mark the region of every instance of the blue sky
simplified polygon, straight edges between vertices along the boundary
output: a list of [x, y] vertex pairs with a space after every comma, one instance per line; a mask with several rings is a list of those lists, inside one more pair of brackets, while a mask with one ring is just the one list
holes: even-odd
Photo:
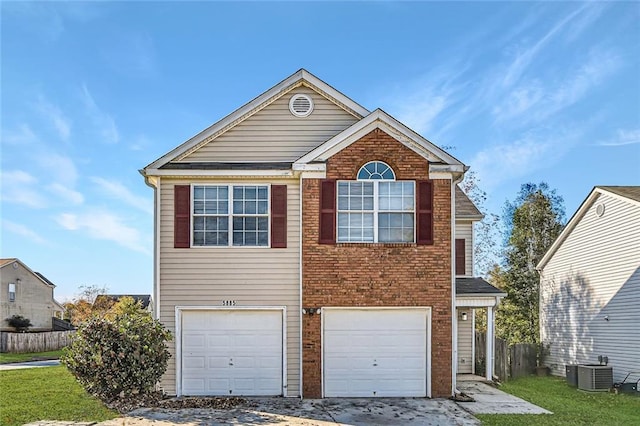
[[522, 2], [425, 3], [349, 2], [311, 3], [123, 2], [1, 2], [1, 257], [17, 257], [57, 284], [56, 297], [62, 300], [72, 297], [80, 285], [104, 285], [113, 293], [150, 293], [152, 288], [153, 192], [143, 182], [138, 170], [303, 67], [370, 110], [380, 107], [438, 145], [454, 147], [450, 152], [478, 173], [481, 187], [489, 193], [488, 209], [499, 214], [506, 199], [514, 199], [521, 183], [545, 181], [563, 197], [570, 217], [594, 185], [639, 185], [640, 173], [640, 3]]

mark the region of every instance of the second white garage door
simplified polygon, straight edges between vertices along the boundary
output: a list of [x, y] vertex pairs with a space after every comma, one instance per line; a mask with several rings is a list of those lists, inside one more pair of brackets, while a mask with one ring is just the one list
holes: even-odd
[[323, 310], [323, 356], [324, 396], [330, 397], [427, 397], [427, 375], [429, 368], [427, 361], [429, 311], [425, 308], [395, 309], [328, 309]]
[[181, 378], [183, 395], [282, 395], [283, 348], [283, 310], [184, 310], [182, 314], [182, 343]]

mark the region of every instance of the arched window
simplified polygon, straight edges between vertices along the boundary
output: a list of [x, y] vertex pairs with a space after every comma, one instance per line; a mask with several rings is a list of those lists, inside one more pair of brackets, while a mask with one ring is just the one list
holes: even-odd
[[379, 161], [373, 161], [364, 165], [359, 171], [357, 177], [358, 180], [395, 180], [395, 175], [393, 171], [390, 166], [383, 162]]
[[415, 181], [396, 181], [394, 172], [389, 165], [380, 161], [373, 161], [364, 165], [358, 172], [356, 181], [338, 181], [337, 186], [338, 191], [337, 204], [337, 242], [410, 243], [415, 242]]

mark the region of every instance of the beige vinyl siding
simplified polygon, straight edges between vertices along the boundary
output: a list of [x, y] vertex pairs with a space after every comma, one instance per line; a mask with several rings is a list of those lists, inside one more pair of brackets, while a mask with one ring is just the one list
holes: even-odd
[[[160, 314], [160, 320], [175, 334], [175, 306], [222, 306], [222, 300], [233, 300], [240, 306], [286, 306], [286, 329], [287, 381], [286, 396], [300, 396], [300, 314], [299, 263], [300, 250], [299, 235], [299, 183], [298, 179], [256, 180], [232, 180], [218, 181], [205, 179], [193, 181], [162, 179], [160, 191], [161, 208], [160, 229]], [[174, 184], [213, 184], [287, 184], [287, 248], [272, 249], [265, 247], [202, 247], [183, 249], [173, 249], [174, 193]], [[172, 354], [167, 371], [161, 382], [161, 387], [169, 394], [176, 394], [175, 341], [170, 345]]]
[[465, 239], [465, 276], [473, 276], [473, 221], [466, 221], [456, 220], [455, 225], [455, 239]]
[[[473, 309], [469, 308], [457, 308], [458, 320], [458, 332], [457, 336], [458, 354], [458, 363], [457, 370], [458, 374], [472, 374], [473, 370], [473, 354], [472, 350], [473, 346], [473, 323], [472, 319], [473, 315]], [[462, 311], [467, 313], [467, 320], [463, 321], [461, 318]]]
[[[541, 275], [541, 335], [544, 342], [551, 344], [547, 363], [555, 374], [564, 375], [565, 363], [595, 363], [599, 355], [607, 355], [614, 372], [614, 380], [621, 381], [628, 372], [640, 370], [640, 329], [638, 319], [638, 303], [640, 296], [640, 206], [603, 193], [598, 197], [545, 266]], [[605, 214], [600, 218], [594, 213], [598, 203], [605, 203]]]
[[[181, 160], [183, 162], [245, 162], [260, 161], [265, 162], [294, 161], [353, 124], [357, 121], [355, 117], [308, 87], [301, 86], [286, 94], [265, 108], [211, 141]], [[310, 96], [314, 103], [314, 111], [307, 117], [297, 117], [291, 114], [288, 104], [292, 95], [301, 93]]]

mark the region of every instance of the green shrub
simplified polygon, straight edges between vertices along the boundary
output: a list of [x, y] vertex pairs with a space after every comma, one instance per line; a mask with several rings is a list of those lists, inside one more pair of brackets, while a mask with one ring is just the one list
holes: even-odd
[[18, 332], [22, 332], [28, 330], [28, 328], [32, 326], [32, 324], [30, 320], [20, 315], [13, 315], [12, 317], [7, 319], [9, 326], [14, 327]]
[[149, 313], [141, 309], [131, 299], [117, 303], [108, 314], [100, 318], [93, 318], [80, 326], [71, 345], [65, 349], [61, 360], [86, 390], [106, 402], [110, 402], [116, 399], [151, 393], [155, 385], [166, 370], [169, 354], [165, 342], [171, 339], [171, 334], [156, 320], [152, 319]]

